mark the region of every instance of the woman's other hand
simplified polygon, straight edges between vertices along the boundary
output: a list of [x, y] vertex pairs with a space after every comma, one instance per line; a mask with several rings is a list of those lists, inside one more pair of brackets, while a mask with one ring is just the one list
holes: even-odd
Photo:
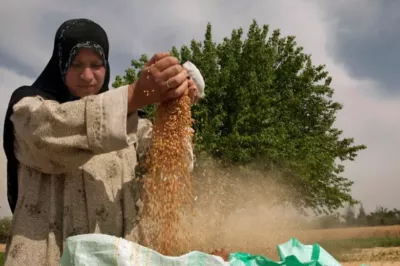
[[192, 104], [196, 104], [200, 98], [200, 94], [199, 90], [196, 85], [194, 81], [190, 78], [188, 81], [189, 95]]

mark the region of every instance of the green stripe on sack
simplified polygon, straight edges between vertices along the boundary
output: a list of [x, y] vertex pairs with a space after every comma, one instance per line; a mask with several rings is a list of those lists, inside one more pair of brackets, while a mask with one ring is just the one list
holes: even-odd
[[311, 261], [312, 260], [318, 261], [320, 256], [320, 246], [316, 244], [311, 245], [313, 246], [311, 257]]

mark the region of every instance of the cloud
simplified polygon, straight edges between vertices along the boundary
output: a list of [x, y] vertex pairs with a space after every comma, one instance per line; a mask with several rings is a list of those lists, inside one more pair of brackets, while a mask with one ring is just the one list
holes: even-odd
[[30, 78], [19, 74], [4, 67], [0, 67], [0, 91], [1, 95], [0, 100], [0, 106], [3, 106], [2, 110], [5, 110], [7, 105], [8, 105], [8, 101], [11, 96], [13, 90], [20, 86], [24, 85], [28, 85], [32, 84], [33, 80], [33, 79]]
[[[5, 111], [8, 105], [8, 101], [11, 96], [12, 90], [22, 85], [30, 84], [34, 81], [27, 77], [19, 75], [18, 73], [9, 70], [3, 67], [0, 67], [0, 114], [2, 118], [1, 123], [3, 124], [4, 119]], [[8, 206], [7, 198], [6, 194], [6, 164], [5, 155], [3, 150], [1, 147], [0, 156], [0, 217], [9, 215], [10, 213]], [[2, 139], [0, 142], [2, 148]], [[1, 129], [3, 128], [1, 125]]]
[[[366, 208], [370, 210], [379, 204], [394, 208], [400, 199], [397, 192], [397, 174], [399, 153], [396, 148], [400, 140], [400, 127], [399, 122], [400, 102], [398, 98], [381, 97], [394, 86], [394, 71], [399, 54], [393, 49], [377, 49], [393, 36], [397, 36], [399, 32], [394, 26], [384, 34], [379, 31], [396, 18], [382, 24], [382, 14], [385, 5], [374, 1], [367, 2], [355, 1], [355, 5], [344, 1], [337, 2], [308, 0], [252, 1], [247, 3], [239, 1], [168, 1], [164, 2], [124, 1], [113, 2], [104, 0], [79, 2], [75, 0], [67, 1], [33, 0], [29, 2], [16, 2], [4, 0], [0, 9], [0, 69], [1, 81], [0, 92], [3, 105], [0, 109], [0, 116], [4, 117], [6, 102], [13, 89], [20, 85], [30, 83], [40, 72], [46, 64], [52, 52], [54, 34], [60, 24], [67, 19], [81, 17], [93, 19], [105, 28], [109, 36], [111, 46], [110, 57], [112, 75], [121, 74], [133, 58], [143, 53], [151, 54], [155, 52], [168, 50], [174, 45], [188, 44], [192, 38], [199, 40], [203, 39], [207, 22], [212, 22], [214, 38], [217, 42], [230, 34], [232, 29], [241, 27], [246, 31], [254, 18], [261, 24], [269, 24], [271, 29], [280, 28], [283, 35], [295, 35], [299, 45], [304, 47], [306, 53], [312, 54], [312, 58], [315, 64], [326, 64], [328, 70], [333, 77], [333, 86], [336, 90], [335, 99], [344, 104], [344, 109], [338, 115], [337, 127], [344, 129], [344, 137], [354, 137], [357, 144], [366, 144], [369, 148], [361, 153], [354, 163], [346, 163], [347, 168], [344, 175], [356, 182], [354, 186], [354, 196], [365, 203]], [[373, 35], [368, 29], [381, 36], [377, 42], [371, 42]], [[388, 59], [388, 63], [382, 66], [379, 56]], [[4, 207], [5, 197], [1, 193], [0, 205]]]
[[357, 78], [369, 78], [373, 79], [381, 84], [381, 90], [385, 97], [390, 97], [394, 95], [398, 97], [400, 93], [397, 70], [400, 68], [400, 55], [399, 51], [400, 43], [400, 32], [396, 26], [400, 24], [400, 17], [397, 12], [400, 8], [400, 1], [375, 1], [371, 0], [363, 1], [358, 0], [354, 1], [339, 1], [324, 2], [322, 6], [326, 16], [325, 20], [328, 24], [328, 28], [332, 33], [330, 36], [329, 49], [334, 55], [337, 62], [343, 63], [351, 75]]
[[334, 78], [333, 85], [336, 89], [335, 99], [344, 104], [343, 110], [339, 113], [336, 127], [343, 129], [346, 136], [355, 137], [356, 144], [367, 144], [367, 150], [361, 152], [354, 162], [349, 162], [345, 163], [346, 169], [344, 176], [354, 181], [353, 194], [357, 199], [361, 200], [368, 210], [372, 210], [378, 205], [383, 205], [391, 208], [398, 207], [399, 195], [395, 188], [397, 183], [399, 169], [397, 161], [400, 155], [400, 151], [397, 144], [400, 139], [400, 101], [398, 98], [388, 98], [382, 99], [376, 96], [379, 92], [381, 87], [378, 83], [372, 80], [355, 80], [342, 68], [332, 67], [330, 71]]

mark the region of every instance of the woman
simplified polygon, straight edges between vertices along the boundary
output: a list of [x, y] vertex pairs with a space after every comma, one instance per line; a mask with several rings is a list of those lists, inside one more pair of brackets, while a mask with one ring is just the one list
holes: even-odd
[[6, 115], [4, 130], [4, 147], [8, 161], [8, 198], [13, 214], [12, 230], [6, 252], [6, 265], [58, 265], [65, 239], [72, 235], [88, 233], [101, 233], [123, 237], [129, 240], [140, 242], [137, 211], [138, 191], [134, 170], [137, 163], [137, 146], [148, 145], [151, 131], [148, 122], [139, 123], [138, 110], [145, 105], [158, 103], [181, 96], [187, 90], [190, 82], [192, 99], [200, 95], [193, 82], [187, 80], [187, 71], [179, 64], [177, 59], [166, 53], [156, 54], [146, 65], [135, 83], [108, 91], [110, 75], [108, 38], [104, 30], [95, 22], [85, 19], [76, 19], [63, 22], [56, 34], [53, 54], [47, 66], [32, 86], [19, 87], [12, 95]]

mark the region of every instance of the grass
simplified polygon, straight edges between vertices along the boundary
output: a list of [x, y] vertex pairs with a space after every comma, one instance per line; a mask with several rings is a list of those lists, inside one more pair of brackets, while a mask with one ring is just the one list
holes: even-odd
[[0, 266], [3, 266], [4, 264], [4, 253], [1, 253], [0, 251]]
[[363, 248], [386, 247], [400, 247], [400, 238], [365, 238], [363, 239], [356, 239], [334, 240], [330, 240], [319, 243], [322, 247], [327, 250], [331, 249], [333, 250], [338, 248], [345, 249]]
[[396, 238], [400, 238], [400, 226], [395, 226], [359, 227], [329, 229], [305, 230], [301, 232], [295, 232], [291, 233], [297, 238], [306, 242], [317, 242], [322, 243], [329, 242], [333, 240], [361, 239], [375, 239]]

